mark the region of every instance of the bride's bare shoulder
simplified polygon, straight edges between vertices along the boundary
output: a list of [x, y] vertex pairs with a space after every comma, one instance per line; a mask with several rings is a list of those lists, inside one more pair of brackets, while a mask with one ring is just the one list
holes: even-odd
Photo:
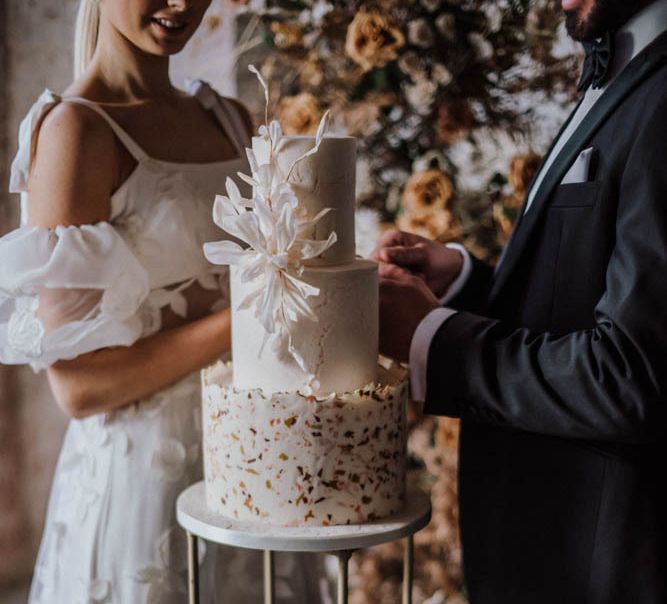
[[50, 228], [59, 224], [79, 224], [107, 220], [110, 212], [110, 199], [118, 169], [117, 149], [114, 134], [102, 117], [86, 106], [70, 102], [60, 102], [46, 115], [34, 134], [32, 144], [32, 159], [29, 177], [29, 214], [31, 223]]

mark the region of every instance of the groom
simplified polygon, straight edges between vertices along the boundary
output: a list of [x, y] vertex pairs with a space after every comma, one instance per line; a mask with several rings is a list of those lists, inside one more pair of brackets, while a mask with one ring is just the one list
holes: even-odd
[[664, 493], [667, 470], [667, 0], [562, 0], [568, 32], [588, 47], [580, 102], [555, 140], [533, 182], [512, 237], [495, 271], [455, 246], [448, 247], [400, 232], [387, 233], [373, 255], [381, 264], [381, 348], [385, 354], [410, 362], [413, 398], [425, 401], [425, 413], [463, 418], [460, 446], [460, 505], [465, 577], [471, 604], [655, 604], [667, 602], [667, 500]]

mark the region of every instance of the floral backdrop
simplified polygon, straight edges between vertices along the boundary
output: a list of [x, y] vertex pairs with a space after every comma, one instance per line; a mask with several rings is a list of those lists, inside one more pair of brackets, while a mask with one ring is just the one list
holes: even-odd
[[[459, 240], [480, 257], [493, 262], [511, 232], [513, 221], [545, 149], [574, 101], [580, 57], [577, 48], [565, 37], [558, 0], [237, 0], [245, 27], [238, 39], [237, 55], [263, 44], [261, 73], [270, 84], [272, 107], [287, 134], [314, 134], [324, 111], [331, 109], [335, 129], [359, 137], [357, 181], [357, 238], [361, 255], [369, 253], [382, 229], [394, 226], [440, 241]], [[423, 417], [411, 408], [411, 481], [431, 493], [434, 520], [416, 536], [415, 601], [429, 604], [465, 602], [462, 581], [456, 485], [458, 421]], [[399, 601], [402, 561], [401, 543], [373, 548], [355, 555], [352, 604], [388, 604]], [[261, 122], [261, 101], [254, 107]]]

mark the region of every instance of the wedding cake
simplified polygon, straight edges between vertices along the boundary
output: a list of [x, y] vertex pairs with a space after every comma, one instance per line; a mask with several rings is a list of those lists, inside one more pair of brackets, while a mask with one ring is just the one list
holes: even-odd
[[246, 246], [230, 240], [206, 244], [205, 253], [211, 262], [230, 265], [233, 363], [218, 363], [202, 371], [204, 460], [207, 505], [212, 510], [232, 518], [288, 526], [362, 523], [391, 515], [403, 507], [405, 479], [407, 381], [405, 369], [388, 361], [378, 364], [378, 279], [376, 263], [355, 257], [354, 221], [356, 140], [351, 137], [326, 135], [328, 115], [324, 117], [315, 137], [284, 136], [277, 121], [263, 125], [247, 151], [252, 175], [238, 175], [253, 187], [252, 199], [245, 199], [231, 178], [227, 183], [227, 195], [215, 198], [214, 221]]

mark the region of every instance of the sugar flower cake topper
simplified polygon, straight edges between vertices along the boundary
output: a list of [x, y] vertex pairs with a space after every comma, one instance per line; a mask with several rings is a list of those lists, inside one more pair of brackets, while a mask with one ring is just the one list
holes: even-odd
[[292, 328], [300, 318], [317, 321], [308, 298], [319, 295], [319, 289], [302, 280], [303, 261], [314, 258], [330, 248], [337, 240], [336, 233], [332, 231], [326, 240], [308, 239], [314, 225], [332, 209], [328, 207], [311, 218], [300, 205], [289, 180], [293, 170], [299, 162], [318, 151], [329, 124], [329, 111], [325, 113], [317, 130], [314, 146], [292, 163], [287, 173], [283, 173], [277, 162], [282, 135], [280, 123], [276, 120], [269, 122], [269, 87], [253, 64], [248, 69], [256, 75], [264, 90], [265, 100], [265, 124], [259, 128], [259, 136], [252, 138], [252, 148], [246, 148], [251, 176], [238, 172], [238, 177], [253, 187], [252, 199], [245, 199], [231, 177], [226, 180], [227, 195], [216, 195], [213, 211], [213, 221], [226, 232], [247, 244], [247, 248], [228, 240], [206, 243], [203, 248], [206, 258], [214, 264], [240, 266], [242, 282], [255, 284], [252, 290], [240, 303], [238, 309], [254, 308], [256, 316], [264, 328], [265, 336], [261, 351], [271, 337], [274, 349], [279, 350], [286, 342], [289, 352], [304, 372], [312, 375], [306, 362], [293, 343]]

